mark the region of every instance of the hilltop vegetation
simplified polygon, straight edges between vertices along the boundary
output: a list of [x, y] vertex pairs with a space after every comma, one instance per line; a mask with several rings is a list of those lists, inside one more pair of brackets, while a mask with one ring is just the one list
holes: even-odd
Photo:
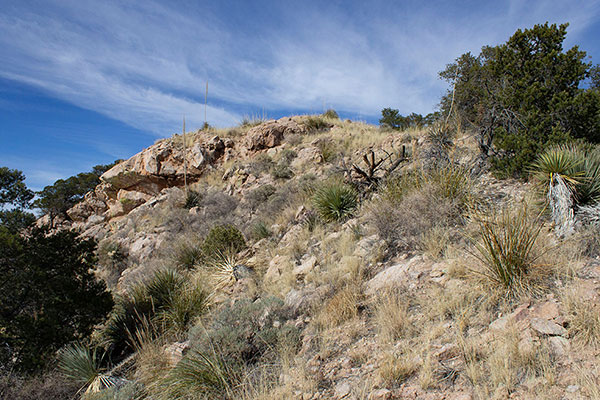
[[[424, 117], [384, 108], [380, 127], [339, 118], [338, 112], [245, 122], [231, 129], [208, 128], [165, 139], [108, 169], [88, 187], [85, 173], [58, 183], [40, 192], [41, 199], [59, 198], [57, 209], [37, 221], [54, 228], [34, 228], [24, 216], [33, 196], [19, 171], [0, 169], [0, 201], [14, 207], [0, 225], [2, 275], [19, 284], [3, 294], [0, 327], [0, 397], [37, 398], [42, 387], [45, 398], [126, 399], [418, 399], [599, 398], [597, 349], [600, 344], [600, 240], [600, 164], [597, 68], [583, 62], [585, 54], [578, 49], [562, 50], [567, 27], [546, 24], [515, 33], [506, 44], [482, 49], [480, 56], [463, 55], [440, 74], [454, 83], [441, 102], [441, 111]], [[44, 342], [32, 340], [45, 331]], [[589, 88], [580, 85], [589, 76]]]

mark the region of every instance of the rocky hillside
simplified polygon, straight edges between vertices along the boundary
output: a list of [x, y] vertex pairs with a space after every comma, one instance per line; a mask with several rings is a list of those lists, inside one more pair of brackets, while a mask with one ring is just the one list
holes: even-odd
[[[135, 290], [143, 286], [154, 303], [145, 325], [136, 324], [120, 354], [115, 353], [118, 342], [111, 336], [113, 357], [124, 361], [109, 372], [122, 383], [85, 395], [93, 399], [136, 395], [145, 398], [312, 399], [575, 399], [600, 398], [598, 347], [600, 343], [599, 244], [596, 228], [581, 227], [569, 237], [557, 239], [544, 208], [545, 198], [533, 183], [496, 179], [487, 173], [472, 136], [435, 127], [399, 132], [323, 116], [297, 116], [216, 131], [202, 131], [164, 139], [104, 173], [101, 184], [68, 212], [74, 229], [99, 241], [97, 273], [135, 314]], [[207, 294], [201, 310], [170, 324], [163, 315], [179, 308], [168, 302], [161, 310], [150, 288], [164, 270], [179, 278], [178, 288], [195, 285]], [[499, 276], [495, 266], [516, 265], [521, 269], [507, 280]], [[224, 244], [216, 258], [209, 255], [217, 236]], [[107, 327], [98, 327], [98, 337], [106, 337]]]

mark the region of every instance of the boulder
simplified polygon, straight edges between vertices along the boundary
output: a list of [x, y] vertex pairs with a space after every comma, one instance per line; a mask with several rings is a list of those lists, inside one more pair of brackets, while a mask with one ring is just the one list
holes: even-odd
[[304, 126], [297, 123], [291, 118], [283, 118], [278, 120], [271, 120], [257, 126], [249, 130], [246, 139], [245, 148], [250, 151], [258, 151], [278, 146], [282, 141], [285, 135], [296, 133], [306, 133], [306, 129]]

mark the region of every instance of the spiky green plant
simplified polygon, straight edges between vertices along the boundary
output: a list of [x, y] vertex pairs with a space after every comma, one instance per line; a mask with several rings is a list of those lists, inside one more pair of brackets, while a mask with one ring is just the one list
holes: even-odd
[[206, 396], [209, 398], [220, 398], [229, 399], [233, 398], [235, 380], [238, 375], [230, 367], [228, 361], [223, 358], [213, 349], [210, 353], [204, 353], [193, 350], [182, 359], [168, 375], [165, 380], [165, 398], [189, 398], [195, 395]]
[[499, 211], [494, 211], [490, 214], [480, 215], [477, 219], [481, 236], [479, 241], [475, 243], [476, 250], [475, 255], [482, 263], [484, 267], [484, 275], [494, 282], [501, 285], [508, 291], [523, 289], [527, 287], [527, 277], [541, 254], [536, 251], [536, 242], [540, 234], [542, 227], [539, 216], [533, 217], [526, 203], [514, 209], [505, 207]]
[[189, 282], [184, 285], [173, 295], [169, 305], [159, 312], [155, 318], [159, 325], [165, 329], [178, 334], [184, 333], [192, 322], [198, 317], [204, 314], [209, 308], [211, 304], [211, 294], [204, 286], [198, 283]]
[[86, 393], [97, 392], [103, 389], [116, 386], [122, 382], [122, 379], [105, 374], [100, 365], [102, 359], [98, 357], [96, 348], [91, 349], [81, 344], [73, 344], [62, 349], [58, 355], [58, 369], [66, 378], [75, 382], [81, 386], [81, 390], [86, 389]]
[[532, 170], [535, 178], [543, 187], [547, 188], [554, 183], [556, 175], [560, 175], [562, 179], [566, 182], [571, 190], [575, 190], [577, 186], [581, 183], [584, 173], [583, 166], [584, 160], [580, 151], [575, 145], [558, 145], [550, 148], [540, 155], [533, 165]]
[[584, 205], [596, 203], [600, 201], [600, 151], [599, 147], [594, 149], [589, 149], [583, 153], [583, 173], [584, 177], [577, 186], [576, 193], [576, 197], [578, 204]]
[[192, 190], [191, 190], [187, 193], [186, 198], [183, 207], [187, 209], [191, 209], [191, 208], [199, 206], [202, 200], [202, 194], [196, 191]]
[[356, 191], [350, 186], [340, 182], [332, 182], [319, 187], [313, 195], [312, 200], [314, 206], [323, 220], [327, 222], [339, 221], [347, 218], [352, 215], [358, 204], [358, 197]]
[[83, 386], [88, 386], [97, 378], [100, 373], [100, 367], [96, 349], [91, 350], [87, 347], [81, 344], [74, 344], [61, 349], [58, 355], [58, 368], [65, 377]]

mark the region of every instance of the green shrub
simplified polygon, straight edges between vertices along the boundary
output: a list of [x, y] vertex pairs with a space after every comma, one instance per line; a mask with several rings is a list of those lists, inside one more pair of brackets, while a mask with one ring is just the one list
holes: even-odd
[[271, 170], [271, 174], [273, 178], [278, 179], [289, 179], [293, 177], [294, 176], [293, 172], [290, 168], [289, 166], [284, 163], [279, 163], [272, 166]]
[[223, 357], [213, 350], [205, 353], [192, 350], [169, 372], [164, 382], [165, 390], [163, 398], [168, 399], [174, 398], [179, 399], [196, 398], [189, 396], [200, 395], [209, 398], [232, 399], [234, 395], [234, 386], [241, 380], [240, 371], [236, 368], [232, 368], [231, 361]]
[[599, 120], [596, 115], [600, 107], [600, 95], [596, 90], [580, 88], [592, 64], [586, 62], [586, 54], [575, 46], [570, 49], [563, 48], [568, 24], [558, 25], [545, 23], [523, 30], [517, 30], [504, 44], [483, 47], [479, 56], [468, 53], [464, 54], [439, 74], [452, 85], [441, 101], [441, 108], [445, 116], [452, 110], [462, 126], [473, 126], [478, 135], [478, 144], [484, 156], [490, 156], [492, 164], [500, 176], [522, 176], [541, 151], [554, 144], [563, 143], [573, 138], [584, 138], [593, 142], [599, 142]]
[[484, 267], [484, 274], [493, 282], [501, 285], [509, 291], [524, 289], [528, 286], [527, 277], [535, 267], [535, 263], [541, 255], [536, 248], [536, 242], [540, 234], [542, 227], [539, 217], [532, 217], [526, 204], [515, 209], [505, 208], [477, 218], [477, 222], [479, 226], [480, 240], [475, 243], [476, 251], [475, 255], [482, 263]]
[[186, 278], [182, 275], [172, 270], [158, 270], [148, 282], [138, 284], [130, 289], [126, 294], [117, 299], [116, 305], [103, 331], [104, 341], [114, 357], [121, 357], [135, 350], [138, 344], [136, 340], [140, 330], [145, 329], [150, 338], [154, 338], [160, 333], [168, 331], [183, 332], [194, 318], [203, 314], [209, 307], [209, 294], [204, 288]]
[[324, 130], [330, 128], [329, 122], [328, 124], [323, 117], [319, 116], [310, 116], [304, 121], [304, 125], [306, 126], [309, 131], [316, 131], [316, 132]]
[[267, 184], [259, 187], [250, 191], [246, 196], [246, 200], [247, 200], [252, 210], [256, 209], [261, 205], [267, 202], [268, 200], [277, 190], [273, 185]]
[[253, 240], [258, 241], [262, 239], [267, 238], [272, 236], [272, 233], [270, 229], [266, 223], [262, 221], [257, 221], [252, 225], [251, 230], [251, 236]]
[[183, 208], [187, 209], [191, 209], [191, 208], [199, 206], [201, 203], [202, 198], [202, 194], [196, 191], [192, 190], [191, 190], [187, 193]]
[[81, 389], [92, 386], [99, 389], [111, 388], [118, 385], [122, 380], [102, 373], [100, 365], [102, 360], [98, 358], [96, 349], [91, 350], [87, 347], [80, 344], [74, 344], [62, 349], [58, 355], [58, 368], [65, 377], [79, 385]]
[[327, 109], [322, 115], [323, 117], [331, 119], [339, 119], [339, 116], [337, 112], [333, 109]]
[[193, 240], [185, 240], [177, 244], [174, 249], [171, 257], [176, 268], [187, 270], [193, 270], [202, 260], [202, 254], [201, 244], [192, 239]]
[[259, 153], [253, 160], [253, 161], [248, 164], [248, 168], [249, 172], [255, 176], [259, 177], [263, 174], [268, 172], [273, 167], [274, 163], [271, 157], [265, 153]]
[[324, 185], [318, 188], [313, 195], [312, 200], [314, 205], [322, 219], [327, 222], [339, 221], [347, 218], [352, 215], [358, 204], [358, 197], [356, 191], [350, 186], [337, 181]]
[[293, 159], [297, 157], [297, 154], [295, 150], [285, 148], [278, 154], [279, 160], [279, 162], [284, 163], [287, 165], [289, 165]]
[[246, 248], [246, 243], [243, 234], [234, 225], [217, 225], [212, 228], [206, 237], [202, 245], [202, 252], [204, 257], [209, 260], [217, 258], [223, 254], [232, 253], [234, 254]]
[[322, 156], [324, 162], [328, 162], [329, 163], [334, 161], [337, 157], [340, 152], [335, 143], [331, 140], [320, 140], [317, 144]]
[[252, 365], [269, 360], [273, 361], [277, 359], [280, 345], [287, 345], [291, 343], [296, 347], [299, 343], [299, 333], [295, 328], [285, 325], [286, 321], [291, 318], [290, 310], [284, 305], [282, 301], [274, 297], [268, 297], [253, 301], [249, 299], [243, 299], [230, 306], [224, 307], [215, 317], [207, 332], [191, 330], [192, 341], [196, 343], [196, 349], [204, 354], [209, 354], [211, 349], [216, 349], [223, 358], [238, 365]]

